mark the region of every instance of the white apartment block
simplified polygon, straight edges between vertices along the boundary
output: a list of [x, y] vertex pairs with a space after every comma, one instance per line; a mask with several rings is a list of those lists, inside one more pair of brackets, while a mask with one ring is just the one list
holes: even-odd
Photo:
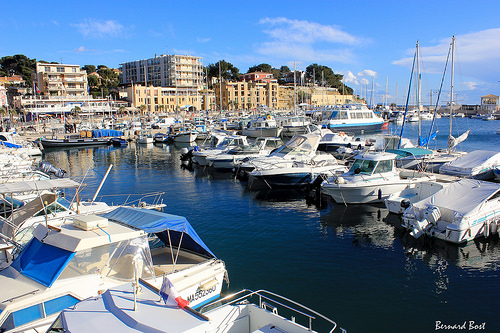
[[37, 94], [42, 94], [45, 96], [59, 96], [71, 98], [71, 97], [88, 96], [87, 84], [88, 86], [86, 70], [81, 70], [79, 65], [57, 64], [42, 63], [36, 62], [36, 71], [32, 73], [33, 81], [36, 85], [37, 90]]
[[155, 55], [155, 57], [150, 59], [128, 62], [121, 64], [122, 76], [121, 84], [137, 84], [160, 87], [188, 87], [200, 89], [204, 86], [204, 81], [203, 62], [201, 57], [197, 57], [184, 55]]

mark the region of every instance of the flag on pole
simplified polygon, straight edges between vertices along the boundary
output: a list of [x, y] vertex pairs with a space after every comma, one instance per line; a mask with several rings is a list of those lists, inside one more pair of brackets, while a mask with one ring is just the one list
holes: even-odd
[[35, 88], [35, 92], [39, 94], [41, 93], [40, 89], [37, 87], [36, 83], [34, 84]]
[[165, 276], [164, 276], [162, 285], [160, 291], [160, 295], [165, 303], [166, 305], [177, 306], [184, 308], [188, 305], [189, 305], [189, 301], [183, 299], [173, 285], [169, 279]]

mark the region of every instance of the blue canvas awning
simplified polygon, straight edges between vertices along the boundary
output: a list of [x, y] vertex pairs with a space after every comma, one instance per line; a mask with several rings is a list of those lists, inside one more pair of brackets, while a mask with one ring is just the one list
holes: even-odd
[[32, 239], [12, 264], [12, 267], [24, 275], [50, 288], [73, 257], [75, 253], [47, 244], [45, 244], [36, 238], [32, 238]]
[[[110, 212], [102, 215], [104, 218], [118, 222], [143, 230], [148, 233], [155, 233], [165, 244], [169, 245], [168, 231], [170, 234], [171, 246], [179, 246], [182, 248], [211, 257], [217, 258], [201, 239], [185, 217], [159, 212], [155, 210], [144, 209], [129, 207], [120, 207]], [[180, 241], [182, 235], [182, 243]]]
[[433, 151], [428, 149], [422, 148], [410, 148], [390, 149], [385, 150], [388, 152], [393, 153], [398, 155], [398, 158], [401, 157], [415, 156], [416, 157], [422, 156], [429, 155], [433, 154]]

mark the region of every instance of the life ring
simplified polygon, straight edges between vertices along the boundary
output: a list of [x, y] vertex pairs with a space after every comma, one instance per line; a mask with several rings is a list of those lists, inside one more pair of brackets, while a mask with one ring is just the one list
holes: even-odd
[[345, 133], [343, 132], [339, 132], [340, 137], [341, 136], [345, 136]]
[[272, 119], [271, 115], [267, 115], [267, 120], [271, 120]]

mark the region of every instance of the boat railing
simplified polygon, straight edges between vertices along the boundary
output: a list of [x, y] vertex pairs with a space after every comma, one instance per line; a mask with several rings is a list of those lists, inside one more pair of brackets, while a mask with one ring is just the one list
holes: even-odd
[[[258, 306], [263, 309], [267, 310], [271, 309], [271, 313], [278, 315], [278, 306], [305, 317], [309, 322], [308, 330], [313, 331], [312, 326], [313, 320], [320, 318], [327, 322], [328, 324], [333, 326], [329, 332], [333, 333], [338, 327], [341, 332], [346, 332], [346, 330], [338, 326], [335, 321], [297, 302], [272, 292], [264, 290], [253, 291], [251, 290], [245, 289], [233, 294], [225, 297], [214, 302], [208, 304], [199, 309], [199, 313], [207, 313], [225, 305], [234, 304], [242, 304], [250, 302], [249, 299], [255, 296], [258, 296]], [[291, 321], [295, 323], [295, 316], [291, 316]]]
[[[150, 193], [134, 194], [127, 194], [124, 202], [119, 205], [124, 205], [143, 208], [147, 206], [147, 205], [152, 206], [157, 206], [160, 208], [165, 206], [163, 203], [163, 199], [162, 197], [165, 192], [148, 192]], [[109, 195], [101, 195], [98, 197], [99, 201], [106, 201], [105, 198], [120, 197], [124, 198], [125, 194], [111, 194]], [[113, 202], [112, 205], [117, 204]]]

